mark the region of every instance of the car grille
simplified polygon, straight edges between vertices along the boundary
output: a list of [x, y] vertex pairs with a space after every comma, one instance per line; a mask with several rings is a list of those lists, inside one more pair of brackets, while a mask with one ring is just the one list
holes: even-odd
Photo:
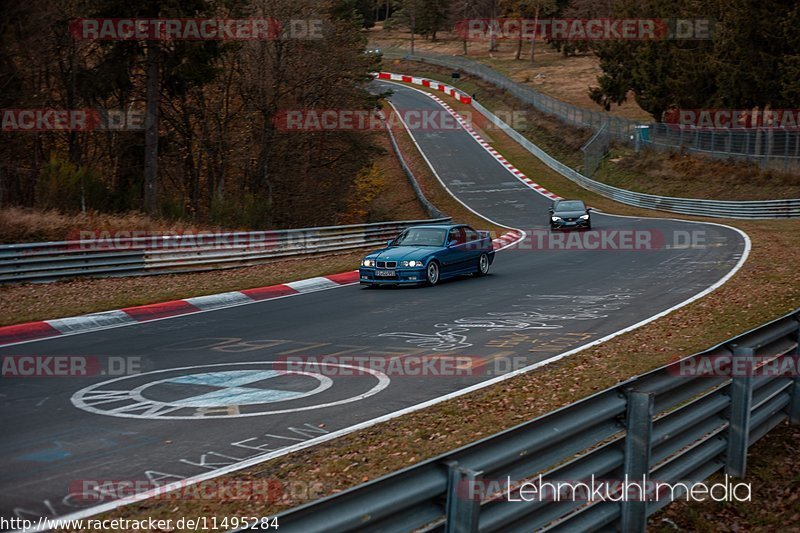
[[577, 218], [571, 218], [567, 217], [569, 218], [565, 218], [565, 221], [572, 222], [573, 222], [577, 220]]
[[398, 262], [394, 261], [377, 261], [376, 265], [377, 265], [378, 268], [396, 268]]

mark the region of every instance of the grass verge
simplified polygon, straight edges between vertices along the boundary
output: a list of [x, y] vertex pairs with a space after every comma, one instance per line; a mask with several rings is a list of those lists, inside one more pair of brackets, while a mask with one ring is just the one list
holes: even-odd
[[364, 251], [356, 251], [340, 255], [314, 256], [300, 259], [278, 261], [261, 265], [226, 270], [168, 275], [131, 277], [123, 278], [74, 279], [45, 284], [17, 284], [0, 286], [0, 326], [39, 320], [65, 317], [126, 307], [266, 286], [294, 281], [306, 278], [356, 269]]
[[0, 208], [0, 243], [5, 244], [16, 243], [76, 240], [80, 238], [80, 231], [130, 231], [134, 229], [147, 232], [161, 232], [165, 233], [226, 231], [225, 229], [213, 226], [193, 224], [183, 221], [156, 218], [134, 211], [121, 215], [92, 212], [68, 214], [53, 210], [46, 210], [18, 207]]
[[[416, 37], [415, 50], [422, 52], [432, 52], [445, 55], [464, 56], [487, 65], [520, 83], [525, 83], [540, 92], [576, 106], [601, 111], [602, 107], [589, 97], [589, 87], [598, 84], [597, 77], [602, 74], [599, 60], [592, 52], [566, 56], [545, 43], [537, 42], [535, 60], [532, 64], [530, 60], [529, 44], [525, 43], [520, 60], [514, 59], [517, 45], [514, 39], [496, 41], [497, 49], [490, 53], [488, 41], [470, 41], [465, 55], [463, 43], [455, 33], [446, 31], [438, 33], [436, 41]], [[366, 33], [373, 47], [386, 48], [399, 47], [406, 50], [410, 50], [410, 31], [401, 28], [385, 29], [380, 21]], [[648, 120], [650, 115], [641, 109], [634, 98], [630, 97], [622, 106], [612, 106], [611, 114], [634, 119]]]
[[[753, 242], [750, 258], [740, 271], [723, 286], [707, 296], [656, 321], [555, 363], [504, 382], [310, 448], [269, 461], [226, 477], [238, 480], [275, 480], [284, 483], [321, 487], [313, 496], [319, 497], [340, 491], [511, 427], [671, 361], [676, 357], [692, 354], [786, 313], [800, 306], [800, 273], [796, 267], [800, 260], [800, 220], [726, 222], [748, 232]], [[269, 515], [306, 502], [303, 497], [295, 494], [283, 494], [269, 501], [192, 500], [176, 501], [151, 500], [120, 509], [106, 516], [134, 518], [203, 515], [208, 516]], [[549, 169], [501, 132], [489, 129], [485, 122], [476, 124], [488, 140], [515, 165], [533, 179], [562, 196], [580, 196], [603, 211], [640, 216], [687, 218], [624, 206], [585, 191]], [[467, 109], [451, 99], [445, 98], [457, 111]], [[766, 505], [767, 501], [754, 501], [752, 505]]]
[[[701, 533], [714, 533], [724, 531], [772, 532], [779, 531], [798, 531], [800, 523], [800, 464], [797, 460], [797, 449], [800, 442], [800, 427], [783, 423], [752, 447], [749, 456], [746, 481], [752, 485], [752, 502], [695, 502], [677, 501], [650, 518], [649, 530], [658, 533], [670, 533], [676, 531], [691, 531]], [[724, 477], [718, 474], [711, 478], [707, 484], [724, 482]]]

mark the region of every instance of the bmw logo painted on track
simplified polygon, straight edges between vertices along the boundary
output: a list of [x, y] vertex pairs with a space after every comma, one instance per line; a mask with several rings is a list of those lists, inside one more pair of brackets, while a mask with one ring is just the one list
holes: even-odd
[[[71, 398], [73, 405], [88, 412], [116, 417], [146, 419], [182, 419], [187, 420], [247, 417], [297, 412], [334, 406], [365, 399], [385, 389], [391, 383], [387, 375], [375, 370], [341, 364], [324, 364], [328, 366], [357, 370], [364, 376], [359, 380], [358, 387], [366, 390], [352, 396], [313, 404], [291, 405], [296, 401], [315, 396], [335, 387], [332, 378], [316, 372], [275, 369], [276, 362], [245, 362], [184, 367], [155, 371], [112, 379], [79, 390]], [[372, 388], [363, 387], [363, 379], [371, 382]]]

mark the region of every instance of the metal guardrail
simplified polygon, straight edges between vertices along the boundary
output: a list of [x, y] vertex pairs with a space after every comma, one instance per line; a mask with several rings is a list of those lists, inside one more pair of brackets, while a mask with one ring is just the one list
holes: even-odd
[[412, 55], [409, 50], [398, 48], [389, 48], [382, 51], [383, 57], [413, 60], [464, 71], [507, 91], [522, 101], [542, 112], [556, 117], [570, 125], [598, 129], [604, 124], [608, 124], [609, 135], [622, 142], [664, 150], [683, 150], [704, 154], [713, 158], [747, 160], [762, 166], [795, 173], [800, 172], [800, 132], [775, 128], [711, 131], [687, 127], [677, 128], [669, 124], [637, 121], [571, 105], [517, 82], [489, 67], [466, 57], [417, 51]]
[[0, 245], [0, 283], [17, 282], [44, 282], [79, 276], [96, 276], [103, 277], [160, 274], [228, 268], [257, 264], [285, 257], [293, 257], [317, 253], [331, 253], [380, 245], [403, 229], [413, 225], [449, 222], [450, 218], [433, 219], [253, 232], [205, 233], [186, 235], [132, 237], [114, 238], [110, 236], [70, 241]]
[[745, 219], [761, 219], [795, 217], [800, 217], [800, 199], [741, 201], [732, 201], [668, 197], [636, 192], [618, 188], [593, 180], [553, 158], [543, 150], [492, 113], [478, 102], [473, 99], [472, 106], [514, 140], [556, 172], [587, 189], [610, 199], [632, 206], [691, 215], [726, 218]]
[[[800, 423], [800, 379], [796, 376], [735, 374], [733, 378], [687, 375], [680, 369], [700, 368], [699, 364], [717, 357], [727, 357], [732, 367], [769, 354], [775, 364], [800, 360], [800, 310], [693, 356], [655, 370], [488, 438], [340, 493], [279, 514], [281, 532], [369, 532], [444, 531], [448, 533], [534, 531], [591, 531], [613, 529], [627, 532], [645, 532], [647, 517], [671, 502], [671, 494], [644, 503], [634, 496], [626, 501], [551, 499], [522, 502], [506, 498], [476, 497], [467, 489], [485, 486], [492, 481], [525, 481], [541, 477], [542, 482], [575, 482], [593, 479], [641, 480], [643, 475], [663, 483], [700, 483], [719, 470], [741, 478], [746, 473], [747, 448], [788, 417], [794, 425]], [[685, 494], [679, 486], [675, 497]]]

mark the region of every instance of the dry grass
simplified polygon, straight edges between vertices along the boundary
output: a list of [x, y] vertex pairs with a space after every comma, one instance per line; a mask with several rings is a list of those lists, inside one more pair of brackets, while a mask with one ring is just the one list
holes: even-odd
[[[518, 82], [524, 83], [539, 91], [576, 106], [601, 111], [602, 107], [591, 100], [588, 94], [589, 87], [597, 85], [597, 77], [602, 74], [598, 58], [592, 53], [566, 57], [545, 43], [537, 42], [535, 63], [531, 64], [529, 60], [529, 45], [525, 44], [520, 60], [515, 60], [516, 42], [512, 40], [500, 40], [496, 52], [489, 52], [487, 42], [470, 42], [466, 56], [486, 64]], [[367, 32], [371, 46], [380, 48], [399, 47], [410, 50], [410, 31], [396, 29], [384, 30], [381, 22]], [[453, 32], [443, 32], [437, 35], [437, 41], [424, 40], [417, 36], [414, 49], [449, 55], [464, 55], [463, 44]], [[650, 120], [651, 116], [639, 107], [632, 95], [623, 105], [611, 107], [611, 114], [633, 119]]]
[[[749, 234], [754, 242], [750, 259], [729, 282], [709, 295], [654, 322], [553, 364], [493, 386], [272, 461], [230, 476], [236, 479], [273, 479], [296, 482], [322, 483], [325, 495], [337, 492], [447, 451], [523, 422], [680, 357], [694, 353], [800, 306], [800, 273], [796, 267], [800, 259], [800, 220], [732, 222]], [[304, 502], [291, 498], [271, 502], [219, 501], [150, 501], [121, 509], [113, 515], [131, 517], [189, 515], [268, 515]], [[600, 209], [623, 214], [657, 217], [661, 214], [618, 205], [607, 199], [576, 190], [577, 186], [551, 171], [503, 134], [490, 131], [495, 147], [524, 172], [555, 192], [565, 196], [581, 195]], [[770, 493], [751, 505], [767, 505]], [[460, 104], [447, 100], [456, 108]]]
[[278, 284], [321, 275], [356, 270], [364, 251], [356, 251], [340, 255], [307, 257], [301, 260], [283, 260], [262, 265], [217, 271], [155, 276], [145, 276], [121, 278], [77, 279], [61, 281], [47, 284], [17, 284], [0, 286], [0, 326], [39, 320], [59, 318], [114, 309]]
[[123, 215], [107, 214], [94, 212], [67, 214], [54, 210], [43, 210], [15, 207], [0, 209], [0, 242], [5, 243], [56, 241], [77, 239], [80, 231], [127, 231], [178, 232], [202, 230], [207, 231], [222, 230], [218, 227], [197, 225], [186, 222], [154, 218], [135, 211]]
[[[707, 533], [743, 531], [767, 533], [777, 531], [800, 531], [800, 463], [797, 459], [797, 450], [800, 445], [800, 427], [783, 423], [755, 445], [750, 451], [746, 481], [752, 485], [752, 502], [675, 502], [650, 518], [649, 530], [661, 533], [673, 532], [677, 530]], [[722, 475], [714, 475], [707, 484], [725, 482]]]
[[407, 177], [396, 157], [387, 134], [375, 135], [375, 143], [383, 149], [383, 154], [375, 159], [375, 165], [381, 169], [387, 187], [371, 203], [369, 207], [370, 218], [369, 222], [396, 220], [420, 220], [430, 218], [417, 198], [415, 193], [409, 182]]
[[800, 198], [800, 176], [761, 168], [754, 164], [694, 157], [683, 153], [671, 153], [646, 150], [637, 154], [626, 148], [614, 148], [604, 162], [596, 178], [611, 185], [639, 192], [669, 196], [734, 200], [761, 200], [787, 198]]

